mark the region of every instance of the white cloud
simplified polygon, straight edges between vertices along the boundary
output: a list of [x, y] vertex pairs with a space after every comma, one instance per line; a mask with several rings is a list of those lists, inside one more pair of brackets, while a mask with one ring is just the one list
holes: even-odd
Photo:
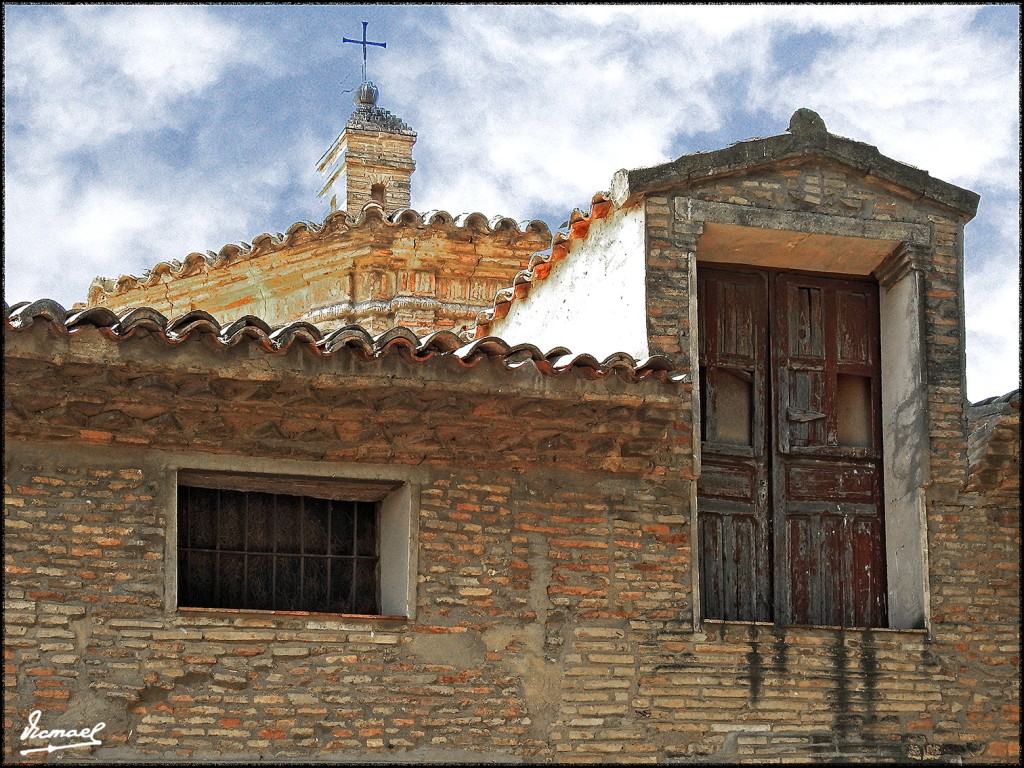
[[110, 57], [110, 61], [127, 80], [158, 102], [183, 94], [199, 91], [215, 83], [225, 66], [249, 60], [240, 31], [221, 21], [200, 7], [186, 6], [149, 5], [141, 7], [109, 7], [101, 9], [86, 6], [69, 9], [68, 17], [79, 33], [92, 37]]
[[[489, 183], [502, 190], [507, 204], [517, 208], [585, 205], [591, 193], [606, 187], [615, 169], [662, 163], [688, 150], [679, 137], [719, 130], [728, 119], [753, 107], [775, 117], [773, 132], [782, 131], [794, 109], [806, 105], [822, 113], [831, 130], [878, 145], [883, 152], [932, 171], [935, 176], [967, 185], [1017, 166], [1015, 135], [1017, 57], [1008, 36], [997, 40], [969, 26], [978, 8], [919, 6], [713, 6], [645, 6], [457, 7], [447, 9], [445, 23], [421, 28], [433, 55], [414, 50], [390, 55], [382, 68], [391, 83], [412, 77], [416, 101], [397, 99], [422, 130], [417, 151], [445, 169], [436, 176], [421, 162], [417, 198], [459, 209], [475, 207], [470, 196]], [[795, 34], [817, 34], [818, 56], [791, 72], [772, 57]], [[992, 116], [978, 126], [977, 114]]]
[[983, 200], [977, 219], [968, 225], [966, 234], [965, 303], [965, 326], [967, 337], [967, 386], [969, 399], [975, 401], [994, 395], [1000, 395], [1020, 387], [1020, 219], [1019, 196], [997, 193], [987, 206]]
[[[593, 23], [609, 11], [568, 8], [459, 8], [448, 10], [451, 25], [427, 31], [437, 52], [427, 63], [409, 54], [389, 60], [394, 72], [414, 73], [418, 102], [410, 104], [418, 123], [432, 127], [430, 133], [421, 133], [421, 149], [448, 167], [435, 177], [422, 173], [417, 190], [420, 199], [441, 200], [443, 206], [463, 210], [474, 207], [471, 196], [489, 182], [503, 192], [506, 208], [497, 212], [515, 215], [529, 207], [586, 204], [593, 192], [606, 188], [615, 169], [660, 163], [670, 158], [672, 141], [681, 129], [717, 127], [723, 118], [719, 103], [708, 93], [715, 78], [743, 69], [731, 51], [724, 51], [676, 18], [678, 34], [668, 29], [641, 41], [634, 25], [626, 31]], [[767, 52], [767, 43], [753, 30], [745, 48]], [[475, 142], [456, 142], [460, 135], [474, 135]], [[448, 134], [437, 132], [445, 123], [455, 128]], [[637, 18], [645, 18], [650, 9], [643, 9]]]
[[[58, 9], [33, 9], [38, 15], [8, 15], [5, 39], [5, 101], [8, 105], [5, 154], [5, 300], [16, 301], [48, 296], [68, 305], [83, 298], [92, 278], [140, 271], [169, 256], [167, 248], [179, 259], [239, 216], [231, 215], [232, 203], [220, 195], [240, 169], [212, 170], [210, 163], [198, 171], [166, 161], [154, 139], [196, 117], [187, 100], [208, 92], [232, 66], [252, 60], [241, 32], [200, 7], [175, 6], [115, 7], [71, 6]], [[280, 169], [270, 162], [255, 176], [271, 174], [280, 177]]]
[[19, 16], [7, 26], [5, 38], [5, 95], [20, 107], [15, 113], [17, 127], [52, 152], [67, 153], [81, 147], [93, 147], [130, 131], [149, 130], [178, 123], [183, 115], [172, 107], [184, 96], [201, 92], [215, 82], [229, 66], [245, 62], [250, 57], [238, 31], [196, 6], [158, 6], [126, 7], [67, 6], [50, 24], [37, 24], [35, 20]]
[[1006, 186], [1012, 177], [1015, 183], [1018, 162], [1019, 64], [1015, 42], [968, 30], [965, 19], [957, 19], [958, 34], [953, 37], [947, 24], [919, 18], [893, 29], [883, 30], [853, 24], [848, 35], [839, 36], [806, 69], [760, 85], [760, 104], [781, 118], [801, 103], [820, 111], [832, 131], [878, 145], [882, 153], [925, 169], [940, 178], [966, 185], [995, 181]]
[[1000, 395], [1020, 387], [1020, 287], [1017, 273], [1008, 274], [997, 268], [989, 272], [971, 274], [965, 278], [967, 294], [967, 318], [966, 323], [968, 368], [967, 387], [969, 400], [975, 401], [994, 395]]

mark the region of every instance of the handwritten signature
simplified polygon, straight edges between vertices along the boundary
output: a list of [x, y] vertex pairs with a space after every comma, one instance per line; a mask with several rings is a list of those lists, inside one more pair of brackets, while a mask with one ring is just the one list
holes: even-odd
[[100, 722], [89, 728], [65, 730], [60, 729], [42, 730], [38, 726], [43, 713], [39, 710], [35, 710], [30, 713], [28, 720], [28, 725], [21, 734], [20, 740], [39, 739], [45, 740], [82, 739], [83, 741], [66, 744], [49, 744], [45, 747], [20, 750], [22, 755], [42, 752], [51, 753], [59, 750], [91, 746], [98, 746], [103, 743], [94, 736], [105, 727], [105, 722]]

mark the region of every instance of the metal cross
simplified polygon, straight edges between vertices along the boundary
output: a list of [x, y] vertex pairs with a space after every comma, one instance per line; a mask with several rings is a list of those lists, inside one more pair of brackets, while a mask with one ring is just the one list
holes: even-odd
[[362, 45], [363, 60], [362, 71], [362, 81], [367, 83], [366, 68], [366, 58], [367, 46], [370, 45], [386, 48], [386, 43], [369, 41], [366, 39], [367, 21], [362, 22], [363, 29], [362, 36], [362, 40], [355, 40], [343, 37], [343, 43], [353, 43]]

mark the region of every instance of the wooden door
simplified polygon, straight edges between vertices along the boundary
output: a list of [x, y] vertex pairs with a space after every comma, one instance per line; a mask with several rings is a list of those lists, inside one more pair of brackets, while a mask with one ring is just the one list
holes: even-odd
[[837, 626], [886, 626], [885, 546], [882, 498], [877, 286], [869, 281], [765, 270], [700, 268], [698, 284], [702, 410], [702, 471], [698, 492], [702, 611], [705, 618]]
[[768, 281], [763, 273], [725, 271], [700, 268], [698, 284], [701, 396], [702, 472], [698, 483], [699, 507], [700, 568], [703, 575], [701, 598], [704, 617], [744, 621], [771, 621], [772, 592], [769, 448], [767, 423], [768, 393]]

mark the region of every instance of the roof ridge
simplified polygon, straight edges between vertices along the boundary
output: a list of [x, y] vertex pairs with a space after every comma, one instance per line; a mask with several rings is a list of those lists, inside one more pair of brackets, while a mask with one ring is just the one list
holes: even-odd
[[679, 372], [667, 357], [658, 355], [639, 361], [624, 352], [616, 353], [599, 362], [590, 354], [573, 354], [561, 346], [545, 353], [533, 345], [510, 345], [498, 337], [486, 337], [467, 343], [451, 331], [438, 331], [421, 338], [409, 328], [397, 326], [375, 337], [360, 325], [347, 325], [325, 334], [309, 322], [293, 321], [274, 328], [253, 314], [223, 324], [207, 311], [194, 310], [172, 319], [150, 307], [139, 307], [117, 314], [106, 307], [93, 307], [83, 310], [67, 310], [54, 300], [43, 299], [9, 306], [4, 302], [3, 316], [5, 328], [18, 333], [44, 321], [65, 335], [74, 335], [87, 325], [102, 330], [108, 338], [119, 341], [129, 339], [140, 331], [156, 334], [167, 344], [176, 345], [197, 334], [210, 336], [223, 347], [233, 347], [243, 343], [257, 343], [268, 352], [285, 352], [297, 343], [309, 346], [321, 357], [331, 356], [343, 348], [351, 350], [364, 360], [379, 358], [394, 350], [400, 350], [413, 361], [424, 361], [436, 356], [455, 359], [464, 367], [473, 367], [484, 359], [497, 359], [510, 371], [532, 361], [539, 372], [554, 376], [574, 370], [592, 379], [620, 374], [633, 382], [652, 377], [674, 383], [688, 383], [689, 376]]
[[273, 253], [307, 239], [324, 237], [347, 230], [356, 230], [372, 224], [382, 224], [392, 227], [435, 227], [453, 230], [471, 230], [487, 236], [509, 235], [516, 236], [531, 234], [550, 237], [550, 229], [546, 222], [536, 219], [519, 222], [509, 217], [499, 215], [488, 218], [478, 211], [455, 217], [443, 210], [433, 210], [422, 214], [410, 208], [400, 209], [387, 214], [377, 201], [368, 201], [355, 218], [343, 210], [332, 211], [320, 224], [304, 220], [293, 223], [284, 233], [262, 233], [254, 237], [250, 243], [227, 243], [218, 252], [190, 253], [182, 260], [161, 261], [144, 271], [142, 275], [123, 274], [116, 278], [95, 277], [88, 291], [89, 303], [102, 294], [115, 295], [132, 290], [153, 287], [165, 274], [174, 279], [189, 277], [205, 269], [222, 269], [240, 260], [251, 260]]

